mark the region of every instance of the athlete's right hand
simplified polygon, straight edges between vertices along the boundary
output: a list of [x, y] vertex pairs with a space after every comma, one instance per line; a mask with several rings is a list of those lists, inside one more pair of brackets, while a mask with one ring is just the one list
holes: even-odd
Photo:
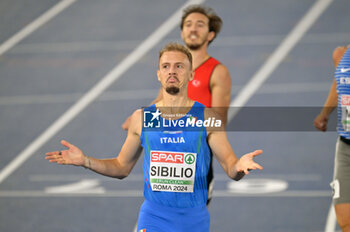
[[72, 144], [62, 139], [61, 144], [68, 148], [68, 150], [57, 151], [51, 152], [46, 153], [46, 158], [44, 158], [50, 161], [48, 162], [60, 164], [69, 165], [81, 166], [85, 164], [85, 159], [86, 157], [80, 149]]
[[258, 169], [262, 170], [264, 168], [254, 161], [254, 157], [259, 155], [263, 153], [263, 151], [261, 150], [256, 150], [253, 152], [251, 152], [244, 155], [239, 159], [236, 165], [236, 170], [239, 174], [239, 172], [244, 172], [245, 175], [249, 174], [251, 170], [255, 170]]
[[327, 129], [327, 125], [329, 117], [328, 116], [323, 114], [319, 114], [314, 120], [314, 125], [318, 130], [322, 131], [326, 131]]

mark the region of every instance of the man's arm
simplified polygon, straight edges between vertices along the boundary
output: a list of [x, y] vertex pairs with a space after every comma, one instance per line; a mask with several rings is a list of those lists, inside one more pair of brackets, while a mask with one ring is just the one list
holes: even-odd
[[[239, 160], [237, 157], [228, 141], [226, 133], [223, 127], [219, 128], [210, 128], [206, 130], [208, 134], [207, 139], [209, 145], [214, 155], [222, 167], [229, 177], [235, 180], [241, 179], [245, 174], [249, 174], [249, 170], [263, 169], [258, 163], [254, 162], [253, 158], [258, 155], [262, 153], [262, 150], [257, 150], [253, 152], [245, 154]], [[212, 109], [206, 108], [205, 113], [206, 120], [210, 117], [214, 117], [217, 112], [213, 112]]]
[[212, 102], [211, 104], [215, 111], [219, 113], [223, 119], [225, 124], [226, 124], [227, 120], [227, 113], [231, 98], [231, 87], [232, 83], [230, 75], [228, 70], [224, 65], [220, 64], [215, 67], [210, 80], [210, 86], [212, 97]]
[[86, 156], [79, 148], [73, 145], [66, 141], [62, 140], [61, 143], [68, 148], [67, 150], [51, 152], [47, 153], [46, 157], [50, 162], [69, 165], [82, 166], [100, 174], [121, 179], [129, 175], [129, 174], [136, 163], [140, 155], [139, 149], [141, 149], [140, 142], [140, 136], [142, 128], [141, 120], [142, 116], [141, 110], [137, 110], [131, 117], [131, 122], [127, 137], [123, 145], [119, 154], [116, 158], [106, 159], [98, 159]]
[[337, 106], [337, 102], [338, 96], [336, 89], [336, 80], [334, 79], [331, 87], [326, 101], [323, 107], [321, 112], [314, 120], [314, 125], [318, 130], [322, 131], [326, 131], [327, 129], [327, 125], [329, 118], [329, 116], [332, 112]]
[[[327, 129], [327, 125], [329, 117], [329, 116], [337, 106], [338, 102], [338, 95], [336, 89], [336, 79], [334, 79], [331, 87], [326, 101], [321, 112], [314, 120], [314, 125], [318, 130], [322, 131], [326, 131]], [[338, 47], [334, 50], [333, 55], [333, 62], [335, 67], [337, 67], [340, 61], [347, 49], [347, 47]]]

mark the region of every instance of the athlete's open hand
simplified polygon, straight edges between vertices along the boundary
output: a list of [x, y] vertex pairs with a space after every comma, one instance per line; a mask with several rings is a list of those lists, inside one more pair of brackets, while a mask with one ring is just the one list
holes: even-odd
[[259, 163], [254, 162], [253, 158], [258, 155], [262, 154], [264, 152], [261, 150], [255, 150], [254, 152], [248, 153], [242, 156], [239, 160], [236, 165], [237, 172], [244, 172], [244, 174], [249, 174], [249, 171], [252, 170], [258, 169], [262, 170], [264, 168], [258, 164]]
[[77, 147], [71, 144], [64, 140], [63, 141], [62, 139], [61, 144], [68, 148], [68, 150], [57, 151], [51, 152], [46, 153], [46, 159], [50, 161], [49, 162], [53, 163], [70, 165], [74, 165], [79, 166], [84, 165], [85, 161], [85, 156], [81, 150]]

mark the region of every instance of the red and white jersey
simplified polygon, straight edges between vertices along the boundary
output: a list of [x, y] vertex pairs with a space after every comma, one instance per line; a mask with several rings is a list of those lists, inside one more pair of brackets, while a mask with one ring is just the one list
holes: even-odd
[[188, 87], [187, 93], [189, 98], [195, 101], [197, 101], [201, 103], [207, 107], [211, 107], [212, 97], [212, 95], [210, 89], [210, 80], [212, 73], [216, 66], [217, 65], [221, 63], [215, 59], [211, 57], [207, 60], [197, 68], [196, 67], [195, 72], [194, 78], [193, 80], [189, 82]]

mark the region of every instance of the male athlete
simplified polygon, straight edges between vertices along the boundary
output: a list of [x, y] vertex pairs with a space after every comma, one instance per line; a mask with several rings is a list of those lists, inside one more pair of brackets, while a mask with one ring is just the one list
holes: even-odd
[[[221, 18], [211, 8], [201, 5], [191, 5], [184, 9], [181, 21], [181, 36], [187, 47], [190, 51], [193, 58], [194, 78], [189, 82], [187, 92], [189, 98], [193, 100], [201, 103], [207, 107], [212, 107], [221, 117], [226, 125], [228, 108], [230, 103], [231, 85], [231, 78], [228, 69], [216, 59], [210, 56], [207, 50], [209, 45], [221, 30], [222, 22]], [[214, 173], [213, 172], [212, 161], [210, 165], [210, 170], [208, 174], [208, 188], [209, 190], [208, 205], [211, 199], [212, 195]], [[158, 102], [162, 97], [162, 89], [160, 89], [158, 96], [152, 103]], [[129, 125], [129, 120], [127, 119], [122, 126], [123, 129], [127, 129]]]
[[320, 114], [314, 119], [314, 124], [317, 129], [321, 131], [327, 131], [327, 124], [329, 116], [334, 109], [338, 106], [338, 124], [337, 129], [339, 136], [336, 146], [335, 158], [334, 177], [333, 181], [331, 185], [333, 189], [333, 201], [335, 208], [338, 223], [342, 229], [343, 232], [350, 232], [350, 51], [349, 47], [339, 47], [334, 50], [333, 55], [333, 59], [336, 70], [335, 71], [335, 78], [331, 87], [328, 97]]
[[[159, 53], [159, 67], [157, 75], [162, 87], [162, 99], [158, 102], [143, 110], [136, 110], [130, 118], [130, 126], [126, 140], [118, 156], [111, 159], [97, 159], [87, 156], [77, 147], [64, 140], [60, 142], [69, 149], [67, 150], [46, 153], [46, 158], [51, 162], [62, 164], [67, 164], [86, 167], [100, 174], [121, 179], [128, 176], [140, 156], [138, 150], [141, 145], [144, 149], [143, 171], [144, 175], [144, 194], [145, 200], [140, 210], [137, 231], [156, 232], [208, 232], [210, 220], [206, 204], [208, 195], [207, 184], [207, 175], [209, 168], [210, 149], [229, 177], [234, 179], [240, 171], [248, 175], [250, 170], [263, 168], [252, 159], [263, 152], [258, 150], [247, 154], [238, 159], [232, 149], [228, 141], [222, 124], [217, 113], [201, 104], [190, 99], [187, 95], [187, 89], [188, 83], [193, 77], [191, 53], [182, 45], [172, 43], [167, 45]], [[215, 129], [207, 129], [206, 122], [210, 124]], [[151, 112], [151, 118], [146, 116]], [[145, 119], [150, 120], [145, 123]]]

